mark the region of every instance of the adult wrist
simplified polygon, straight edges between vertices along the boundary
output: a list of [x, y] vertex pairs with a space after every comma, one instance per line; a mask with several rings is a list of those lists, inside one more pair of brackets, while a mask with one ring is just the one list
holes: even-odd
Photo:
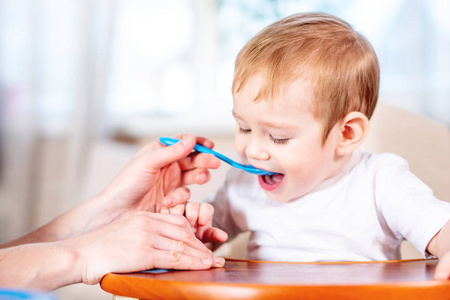
[[48, 282], [51, 282], [51, 278], [55, 278], [54, 284], [48, 288], [52, 290], [58, 288], [68, 285], [82, 282], [82, 270], [83, 270], [79, 252], [77, 247], [72, 245], [66, 241], [50, 243], [49, 247], [54, 248], [49, 252], [53, 254], [49, 260], [49, 274], [45, 275], [49, 278]]

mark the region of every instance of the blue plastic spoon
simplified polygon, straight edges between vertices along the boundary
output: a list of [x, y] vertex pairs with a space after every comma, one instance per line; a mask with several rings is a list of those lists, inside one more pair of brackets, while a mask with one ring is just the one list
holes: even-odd
[[[229, 158], [224, 155], [198, 144], [194, 145], [194, 150], [204, 153], [212, 154], [218, 158], [236, 168], [238, 168], [248, 172], [252, 174], [261, 175], [269, 175], [276, 174], [276, 173], [256, 168], [250, 165], [246, 165], [238, 163]], [[178, 142], [179, 140], [180, 139], [176, 139], [167, 137], [160, 137], [160, 142], [166, 145], [172, 145]]]

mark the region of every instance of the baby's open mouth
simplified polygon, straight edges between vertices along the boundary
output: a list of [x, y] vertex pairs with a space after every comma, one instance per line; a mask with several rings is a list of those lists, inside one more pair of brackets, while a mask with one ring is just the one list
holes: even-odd
[[268, 175], [262, 175], [258, 176], [258, 180], [262, 188], [269, 191], [272, 191], [279, 187], [282, 182], [284, 178], [284, 174], [278, 173], [274, 173], [276, 174]]

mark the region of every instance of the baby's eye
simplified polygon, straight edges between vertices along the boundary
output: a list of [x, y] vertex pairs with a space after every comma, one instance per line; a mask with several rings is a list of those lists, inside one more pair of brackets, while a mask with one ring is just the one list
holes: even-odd
[[250, 133], [251, 131], [251, 129], [245, 129], [240, 127], [239, 129], [239, 133], [244, 134]]
[[288, 143], [289, 142], [289, 138], [281, 139], [275, 138], [271, 136], [271, 138], [274, 144], [280, 145], [284, 145]]

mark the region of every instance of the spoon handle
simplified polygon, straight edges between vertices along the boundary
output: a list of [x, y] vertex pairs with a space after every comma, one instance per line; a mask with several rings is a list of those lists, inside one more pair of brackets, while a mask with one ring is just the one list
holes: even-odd
[[194, 150], [205, 153], [213, 155], [227, 163], [233, 166], [235, 165], [235, 161], [232, 160], [226, 156], [202, 145], [197, 144], [194, 146]]
[[[213, 150], [201, 145], [197, 144], [194, 146], [194, 150], [204, 153], [211, 154], [231, 165], [233, 165], [234, 161], [227, 157]], [[158, 140], [164, 144], [168, 145], [172, 145], [178, 142], [179, 140], [180, 139], [176, 139], [167, 137], [162, 137]]]

